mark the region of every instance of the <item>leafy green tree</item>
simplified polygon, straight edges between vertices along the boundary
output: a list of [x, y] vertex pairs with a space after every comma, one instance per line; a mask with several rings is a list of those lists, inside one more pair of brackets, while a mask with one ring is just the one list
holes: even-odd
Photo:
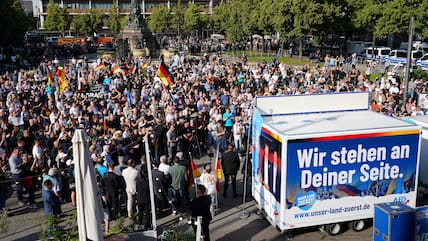
[[198, 29], [200, 30], [202, 26], [202, 21], [201, 14], [200, 14], [202, 10], [201, 7], [198, 6], [191, 2], [189, 2], [184, 15], [183, 28], [183, 32], [187, 33], [191, 33], [193, 30]]
[[104, 20], [105, 16], [101, 11], [93, 9], [91, 9], [90, 12], [90, 16], [91, 28], [92, 32], [93, 32], [97, 33], [101, 31], [103, 26], [104, 26]]
[[227, 7], [225, 2], [221, 1], [217, 6], [213, 8], [213, 12], [212, 19], [213, 29], [217, 32], [221, 33], [225, 33], [225, 27], [224, 20], [227, 15], [226, 12]]
[[78, 35], [88, 35], [91, 33], [90, 18], [89, 14], [82, 14], [84, 15], [80, 15], [74, 16], [71, 22], [71, 26]]
[[107, 19], [107, 24], [106, 24], [110, 29], [111, 32], [115, 35], [116, 35], [121, 31], [122, 27], [122, 20], [119, 14], [119, 9], [117, 1], [114, 1], [113, 4], [112, 8], [110, 9], [108, 18]]
[[53, 0], [50, 0], [50, 1], [47, 7], [47, 16], [44, 25], [45, 28], [52, 31], [58, 31], [62, 33], [64, 33], [68, 28], [69, 30], [69, 15], [66, 9], [65, 8], [61, 8], [58, 4], [55, 4]]
[[78, 15], [74, 17], [71, 23], [71, 25], [77, 33], [89, 36], [100, 31], [102, 29], [104, 16], [98, 11], [92, 9], [89, 14]]
[[259, 32], [264, 34], [279, 33], [283, 39], [287, 33], [291, 31], [292, 22], [291, 7], [291, 0], [263, 0], [258, 3], [258, 11], [254, 11], [253, 19], [257, 20], [255, 24]]
[[177, 5], [173, 7], [172, 12], [171, 24], [171, 28], [175, 30], [180, 34], [180, 30], [182, 29], [181, 25], [182, 26], [184, 21], [184, 17], [186, 10], [185, 6], [181, 3], [181, 0], [178, 0]]
[[399, 32], [407, 32], [409, 25], [409, 21], [411, 16], [415, 16], [415, 29], [417, 33], [423, 33], [427, 26], [427, 18], [428, 5], [426, 0], [410, 0], [406, 1], [396, 0], [391, 1], [387, 1], [382, 7], [381, 16], [376, 23], [375, 28], [375, 33], [377, 37], [383, 38], [387, 37], [389, 34]]
[[216, 7], [214, 9], [213, 20], [215, 29], [226, 34], [226, 36], [231, 42], [237, 41], [241, 39], [246, 36], [250, 36], [255, 28], [254, 22], [252, 16], [253, 16], [252, 12], [258, 10], [254, 7], [257, 5], [255, 0], [229, 0], [225, 3], [221, 3]]
[[151, 31], [155, 33], [160, 33], [169, 31], [171, 28], [172, 17], [171, 12], [166, 5], [162, 4], [161, 3], [158, 7], [154, 8], [152, 13], [148, 19], [148, 26]]
[[342, 11], [338, 5], [334, 4], [334, 1], [328, 2], [329, 1], [313, 0], [292, 0], [291, 5], [291, 13], [293, 17], [293, 27], [289, 34], [290, 37], [293, 37], [299, 40], [299, 58], [302, 58], [304, 45], [304, 35], [310, 33], [315, 36], [325, 34], [326, 26], [334, 26], [335, 22], [338, 20], [341, 15]]
[[19, 0], [0, 0], [0, 33], [2, 33], [2, 37], [0, 39], [0, 46], [12, 45], [22, 43], [24, 38], [25, 32], [35, 25], [34, 21], [31, 16], [25, 14], [22, 8]]

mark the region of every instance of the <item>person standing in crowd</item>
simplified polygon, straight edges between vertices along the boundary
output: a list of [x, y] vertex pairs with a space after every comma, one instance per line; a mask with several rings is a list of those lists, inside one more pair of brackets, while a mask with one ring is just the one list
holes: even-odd
[[9, 158], [9, 162], [10, 170], [12, 175], [12, 179], [15, 183], [16, 187], [16, 194], [18, 201], [19, 206], [24, 206], [22, 191], [23, 187], [23, 179], [22, 181], [23, 176], [22, 165], [24, 164], [22, 159], [21, 156], [20, 151], [18, 147], [15, 147], [12, 152]]
[[226, 133], [221, 121], [218, 121], [216, 126], [214, 130], [215, 149], [216, 152], [225, 150], [226, 149], [225, 147], [227, 142], [226, 139]]
[[227, 151], [223, 153], [222, 158], [221, 164], [223, 169], [223, 173], [225, 178], [224, 184], [224, 188], [223, 197], [227, 198], [227, 193], [229, 182], [229, 180], [231, 180], [233, 193], [233, 197], [237, 197], [236, 184], [236, 176], [240, 166], [240, 161], [239, 157], [237, 153], [233, 151], [233, 147], [230, 143], [227, 148]]
[[[198, 216], [202, 216], [202, 220], [201, 224], [203, 237], [204, 237], [203, 241], [210, 241], [209, 229], [209, 225], [212, 219], [212, 218], [210, 210], [211, 202], [211, 197], [207, 195], [205, 195], [206, 189], [203, 185], [198, 184], [196, 187], [196, 197], [191, 201], [190, 206], [191, 216], [196, 220]], [[196, 232], [196, 225], [193, 224], [194, 231]]]
[[28, 194], [28, 200], [30, 209], [31, 208], [36, 208], [38, 207], [36, 203], [35, 204], [35, 199], [34, 195], [36, 190], [34, 178], [35, 176], [35, 171], [37, 164], [37, 159], [34, 159], [32, 162], [27, 154], [23, 154], [22, 157], [23, 162], [22, 169], [22, 180], [23, 186], [26, 190]]
[[116, 219], [118, 214], [119, 214], [119, 194], [121, 190], [123, 188], [123, 183], [120, 177], [114, 173], [114, 163], [109, 163], [108, 166], [108, 172], [107, 172], [102, 180], [102, 185], [105, 190], [106, 194], [107, 203], [107, 207], [109, 211], [109, 216], [110, 220], [114, 220]]
[[108, 166], [108, 164], [113, 163], [114, 165], [114, 162], [110, 154], [110, 145], [104, 145], [103, 148], [103, 153], [102, 151], [101, 156], [104, 160], [103, 164], [104, 166]]
[[169, 175], [169, 170], [171, 166], [168, 163], [167, 157], [166, 155], [162, 155], [161, 157], [160, 155], [160, 159], [159, 170], [162, 171], [165, 175]]
[[144, 230], [150, 228], [151, 224], [150, 209], [151, 211], [150, 194], [149, 182], [147, 166], [144, 162], [144, 164], [142, 164], [139, 172], [139, 176], [137, 180], [136, 186], [137, 194], [138, 218], [138, 224], [143, 226]]
[[236, 154], [237, 152], [239, 156], [240, 154], [241, 156], [241, 147], [243, 144], [243, 137], [245, 133], [245, 129], [242, 123], [242, 121], [241, 119], [237, 119], [233, 126], [233, 137]]
[[180, 161], [179, 157], [174, 157], [173, 161], [174, 165], [170, 167], [170, 171], [169, 172], [171, 176], [172, 181], [171, 186], [171, 194], [172, 200], [174, 207], [179, 209], [179, 211], [184, 212], [185, 210], [186, 203], [185, 196], [185, 188], [187, 188], [188, 179], [187, 172], [187, 168], [179, 163]]
[[176, 156], [175, 155], [177, 151], [177, 142], [178, 142], [176, 133], [175, 128], [175, 124], [173, 123], [171, 123], [168, 130], [166, 134], [167, 140], [167, 144], [168, 156], [171, 161], [172, 161], [172, 158]]
[[128, 218], [132, 218], [135, 208], [135, 197], [137, 193], [136, 186], [138, 175], [138, 171], [135, 167], [135, 163], [133, 159], [129, 159], [131, 160], [128, 160], [128, 166], [127, 168], [123, 170], [122, 175], [124, 179], [126, 185], [127, 201], [127, 208]]
[[43, 185], [42, 196], [44, 207], [44, 213], [46, 217], [50, 214], [57, 216], [61, 214], [61, 203], [60, 199], [55, 193], [53, 189], [53, 184], [51, 180], [46, 180]]
[[153, 167], [152, 172], [153, 185], [155, 200], [156, 208], [156, 212], [160, 213], [166, 208], [167, 204], [166, 181], [164, 173], [158, 169], [159, 167], [159, 163], [155, 161], [152, 164]]
[[212, 217], [214, 217], [214, 207], [216, 204], [216, 199], [217, 201], [216, 194], [216, 178], [214, 174], [212, 173], [211, 164], [207, 163], [208, 164], [205, 164], [203, 172], [200, 177], [200, 184], [205, 186], [206, 190], [206, 194], [210, 196], [211, 198], [211, 202], [210, 209]]

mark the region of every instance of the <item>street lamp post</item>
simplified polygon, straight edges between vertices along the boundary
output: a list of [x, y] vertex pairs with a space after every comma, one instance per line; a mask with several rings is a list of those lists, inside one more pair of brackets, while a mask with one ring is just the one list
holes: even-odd
[[404, 92], [403, 95], [403, 105], [405, 105], [407, 101], [408, 95], [409, 80], [410, 70], [412, 62], [412, 51], [413, 41], [414, 21], [414, 16], [411, 16], [410, 20], [409, 31], [408, 41], [407, 58], [405, 72]]

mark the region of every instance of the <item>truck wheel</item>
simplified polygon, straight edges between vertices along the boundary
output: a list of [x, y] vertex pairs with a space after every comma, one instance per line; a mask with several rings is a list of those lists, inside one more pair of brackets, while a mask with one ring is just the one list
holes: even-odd
[[334, 236], [340, 233], [342, 230], [343, 229], [342, 224], [338, 223], [332, 223], [334, 224], [330, 224], [326, 225], [326, 229], [327, 233], [333, 236]]
[[354, 220], [350, 222], [350, 228], [356, 232], [362, 231], [366, 226], [366, 220]]

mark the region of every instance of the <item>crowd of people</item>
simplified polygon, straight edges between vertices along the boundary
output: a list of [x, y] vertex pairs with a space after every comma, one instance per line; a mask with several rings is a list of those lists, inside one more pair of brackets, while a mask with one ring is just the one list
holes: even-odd
[[[392, 116], [417, 115], [425, 114], [417, 105], [418, 94], [425, 92], [426, 87], [422, 79], [411, 79], [408, 90], [409, 102], [402, 104], [403, 82], [398, 75], [384, 75], [370, 82], [370, 71], [362, 71], [352, 62], [346, 62], [346, 58], [326, 57], [325, 63], [314, 66], [293, 67], [276, 61], [252, 63], [244, 56], [241, 61], [226, 63], [221, 54], [215, 52], [198, 57], [177, 54], [171, 61], [162, 58], [158, 61], [144, 58], [99, 58], [93, 64], [87, 59], [71, 59], [65, 65], [50, 57], [44, 58], [28, 72], [17, 67], [15, 71], [7, 71], [0, 76], [0, 191], [0, 209], [5, 208], [5, 202], [11, 192], [10, 188], [12, 181], [16, 187], [16, 195], [20, 206], [38, 207], [34, 199], [34, 191], [42, 188], [46, 201], [54, 199], [57, 206], [48, 209], [48, 213], [61, 214], [60, 203], [71, 202], [75, 207], [74, 165], [71, 140], [74, 129], [81, 128], [87, 131], [90, 154], [95, 167], [106, 210], [106, 220], [113, 220], [119, 216], [132, 216], [138, 212], [138, 222], [146, 228], [150, 227], [149, 191], [144, 136], [148, 136], [157, 211], [185, 212], [199, 205], [211, 204], [203, 197], [198, 205], [190, 201], [189, 185], [191, 181], [190, 162], [194, 157], [200, 158], [204, 155], [224, 157], [222, 162], [225, 179], [223, 197], [227, 199], [228, 181], [232, 181], [232, 195], [236, 197], [236, 176], [246, 152], [251, 118], [253, 101], [256, 96], [271, 96], [361, 91], [370, 91], [372, 110]], [[201, 178], [204, 187], [197, 187], [197, 197], [216, 194], [215, 177], [211, 170], [211, 165], [206, 165]], [[158, 76], [159, 61], [165, 61], [169, 66], [169, 73], [172, 83], [167, 85]], [[57, 71], [59, 66], [63, 67], [66, 85], [62, 88], [59, 83], [61, 76]], [[210, 220], [214, 209], [210, 208], [205, 220]], [[23, 188], [29, 194], [26, 201], [23, 196]]]

